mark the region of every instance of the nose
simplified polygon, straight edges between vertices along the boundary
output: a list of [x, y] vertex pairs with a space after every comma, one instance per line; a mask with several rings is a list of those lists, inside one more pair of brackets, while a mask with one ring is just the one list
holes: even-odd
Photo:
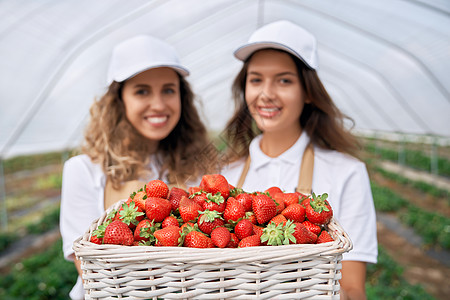
[[150, 102], [150, 106], [153, 110], [157, 110], [159, 111], [164, 109], [165, 107], [165, 103], [163, 98], [162, 95], [158, 94], [154, 94], [152, 98], [151, 96]]
[[273, 85], [274, 84], [270, 81], [266, 81], [263, 85], [260, 93], [260, 97], [265, 100], [272, 100], [274, 97], [274, 93], [275, 93]]

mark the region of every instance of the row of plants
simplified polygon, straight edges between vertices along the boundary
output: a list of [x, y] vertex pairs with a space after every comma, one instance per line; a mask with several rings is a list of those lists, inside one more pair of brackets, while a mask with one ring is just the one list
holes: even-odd
[[8, 274], [4, 275], [0, 275], [0, 299], [11, 300], [27, 299], [30, 300], [51, 300], [68, 299], [68, 295], [77, 278], [77, 272], [73, 263], [65, 260], [62, 253], [62, 243], [60, 239], [53, 244], [45, 251], [27, 258], [16, 264]]
[[[405, 165], [418, 169], [423, 170], [429, 172], [431, 169], [432, 163], [430, 155], [428, 155], [421, 151], [409, 149], [406, 147], [402, 150], [404, 157], [404, 161]], [[398, 162], [400, 153], [398, 150], [390, 149], [392, 148], [381, 147], [376, 144], [376, 141], [368, 141], [364, 147], [366, 151], [375, 155], [380, 159]], [[450, 177], [450, 160], [442, 157], [437, 157], [437, 164], [438, 174], [444, 176]]]
[[413, 181], [398, 174], [387, 171], [380, 167], [372, 166], [372, 169], [376, 172], [381, 174], [384, 178], [389, 179], [399, 184], [415, 189], [419, 191], [437, 198], [443, 199], [448, 206], [450, 206], [450, 191], [442, 189], [435, 186], [422, 181]]
[[384, 212], [392, 212], [396, 214], [402, 223], [414, 229], [417, 234], [422, 237], [424, 244], [430, 246], [439, 247], [448, 250], [450, 249], [450, 218], [442, 215], [437, 212], [427, 211], [414, 205], [390, 189], [379, 185], [373, 182], [371, 184], [375, 207], [377, 211]]
[[0, 232], [0, 253], [3, 251], [13, 243], [19, 239], [29, 234], [41, 234], [49, 231], [53, 229], [58, 226], [59, 222], [60, 207], [58, 206], [44, 212], [41, 218], [40, 218], [35, 221], [27, 223], [24, 228], [17, 230], [11, 230], [7, 232]]
[[39, 154], [18, 156], [7, 159], [2, 161], [3, 165], [3, 170], [6, 175], [25, 170], [34, 170], [38, 168], [50, 165], [60, 164], [68, 158], [76, 154], [76, 150], [66, 150], [68, 151], [55, 152], [51, 152]]

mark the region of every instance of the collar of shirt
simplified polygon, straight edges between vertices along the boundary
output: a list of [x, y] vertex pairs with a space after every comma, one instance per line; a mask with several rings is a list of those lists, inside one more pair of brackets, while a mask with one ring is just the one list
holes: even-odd
[[260, 147], [260, 142], [263, 135], [259, 135], [253, 139], [249, 147], [249, 151], [252, 165], [256, 170], [268, 164], [272, 161], [279, 160], [291, 164], [295, 164], [295, 162], [301, 159], [304, 151], [311, 138], [304, 131], [294, 145], [277, 157], [273, 158], [268, 156], [264, 153], [262, 151]]

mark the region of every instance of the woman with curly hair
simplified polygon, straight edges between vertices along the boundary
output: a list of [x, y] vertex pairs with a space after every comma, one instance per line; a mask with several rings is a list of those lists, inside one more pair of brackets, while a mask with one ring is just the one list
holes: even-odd
[[263, 26], [252, 34], [248, 42], [234, 52], [236, 57], [244, 63], [233, 84], [233, 94], [237, 110], [228, 123], [225, 133], [228, 139], [228, 165], [221, 171], [229, 183], [248, 192], [263, 191], [275, 185], [286, 192], [299, 192], [305, 194], [328, 194], [334, 217], [338, 220], [353, 242], [353, 250], [343, 255], [341, 287], [341, 299], [365, 299], [366, 263], [376, 263], [377, 255], [376, 218], [368, 174], [364, 164], [356, 158], [358, 146], [357, 140], [346, 127], [344, 120], [348, 119], [336, 106], [327, 92], [316, 72], [318, 65], [316, 41], [312, 34], [291, 22], [282, 20]]
[[[166, 43], [153, 37], [141, 35], [127, 40], [117, 45], [113, 50], [108, 73], [109, 88], [104, 96], [93, 104], [90, 111], [91, 118], [87, 128], [81, 154], [70, 159], [65, 163], [63, 175], [60, 226], [63, 242], [63, 250], [65, 258], [74, 261], [78, 271], [81, 275], [79, 263], [74, 257], [73, 242], [86, 231], [94, 220], [102, 215], [105, 210], [116, 201], [128, 198], [129, 194], [141, 187], [150, 180], [159, 179], [171, 186], [185, 187], [199, 184], [202, 175], [211, 172], [215, 157], [208, 139], [206, 130], [194, 105], [194, 94], [185, 78], [189, 73], [187, 69], [181, 65], [174, 49]], [[84, 293], [80, 276], [70, 295], [71, 299], [84, 299]]]

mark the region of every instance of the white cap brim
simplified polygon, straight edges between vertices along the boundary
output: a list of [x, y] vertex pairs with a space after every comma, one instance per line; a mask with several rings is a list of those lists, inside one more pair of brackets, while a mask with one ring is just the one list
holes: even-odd
[[259, 50], [268, 49], [276, 49], [285, 51], [295, 56], [305, 63], [309, 68], [316, 69], [319, 65], [316, 63], [309, 63], [298, 53], [294, 50], [290, 48], [285, 45], [274, 42], [256, 42], [254, 43], [250, 43], [242, 46], [235, 50], [234, 55], [236, 58], [242, 61], [246, 61], [253, 53]]

